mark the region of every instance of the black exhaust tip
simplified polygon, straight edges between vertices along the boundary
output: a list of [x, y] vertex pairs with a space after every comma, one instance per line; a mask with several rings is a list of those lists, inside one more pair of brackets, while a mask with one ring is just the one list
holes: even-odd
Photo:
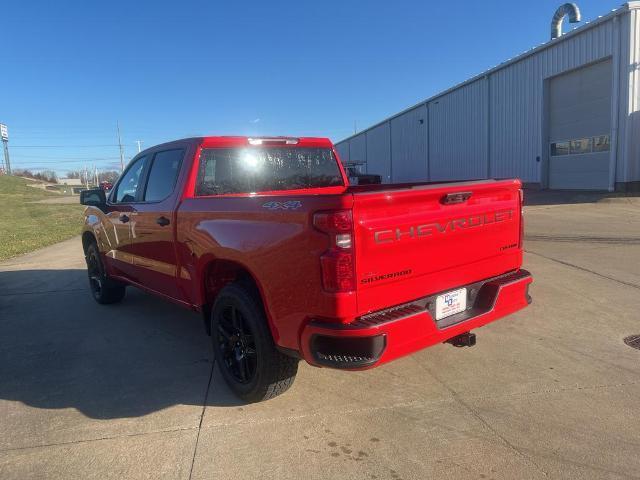
[[470, 347], [475, 346], [476, 342], [476, 334], [469, 332], [465, 332], [450, 339], [445, 342], [457, 347]]

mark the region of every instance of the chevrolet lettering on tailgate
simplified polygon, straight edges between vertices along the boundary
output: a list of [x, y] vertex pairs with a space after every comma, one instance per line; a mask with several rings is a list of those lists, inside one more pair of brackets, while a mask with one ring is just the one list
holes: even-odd
[[445, 234], [453, 231], [485, 226], [510, 220], [513, 218], [513, 210], [504, 210], [484, 214], [455, 219], [443, 223], [437, 222], [423, 224], [402, 228], [382, 230], [374, 232], [374, 239], [376, 243], [387, 243], [418, 238], [427, 237], [436, 234]]

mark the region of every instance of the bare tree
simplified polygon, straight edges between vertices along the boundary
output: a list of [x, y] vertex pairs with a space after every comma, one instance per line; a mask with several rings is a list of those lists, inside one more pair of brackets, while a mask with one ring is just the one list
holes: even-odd
[[51, 170], [42, 170], [42, 171], [36, 174], [35, 173], [35, 177], [43, 181], [49, 182], [52, 183], [58, 183], [57, 175], [55, 171]]
[[51, 170], [43, 170], [39, 172], [33, 173], [32, 171], [25, 169], [15, 170], [13, 172], [14, 175], [52, 183], [58, 183], [57, 176], [56, 172]]
[[104, 171], [99, 173], [99, 177], [101, 181], [107, 181], [111, 183], [115, 183], [115, 182], [118, 178], [120, 174], [120, 172], [116, 171]]
[[33, 173], [30, 170], [26, 169], [13, 169], [13, 175], [18, 176], [30, 178], [35, 178]]

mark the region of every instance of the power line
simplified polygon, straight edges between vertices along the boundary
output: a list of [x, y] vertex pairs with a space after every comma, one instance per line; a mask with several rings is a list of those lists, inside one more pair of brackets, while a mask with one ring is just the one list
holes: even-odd
[[63, 164], [71, 164], [93, 162], [111, 162], [116, 163], [117, 159], [108, 160], [88, 159], [83, 159], [81, 160], [55, 161], [39, 161], [35, 160], [33, 161], [12, 161], [12, 164], [16, 165], [45, 165], [52, 164], [50, 165]]
[[110, 157], [104, 157], [84, 156], [80, 157], [76, 156], [66, 156], [68, 155], [61, 156], [39, 155], [32, 155], [16, 154], [15, 157], [22, 159], [48, 159], [64, 161], [73, 160], [117, 160], [120, 158], [116, 156]]
[[129, 146], [133, 146], [136, 144], [99, 144], [89, 145], [91, 144], [83, 145], [62, 145], [20, 145], [12, 146], [12, 148], [95, 148], [112, 147]]

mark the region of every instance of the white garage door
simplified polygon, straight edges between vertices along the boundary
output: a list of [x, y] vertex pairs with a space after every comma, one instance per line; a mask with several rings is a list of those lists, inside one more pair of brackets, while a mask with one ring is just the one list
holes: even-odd
[[609, 154], [611, 123], [611, 102], [612, 78], [611, 61], [609, 60], [550, 79], [549, 89], [549, 187], [553, 189], [571, 189], [606, 190], [609, 186]]

